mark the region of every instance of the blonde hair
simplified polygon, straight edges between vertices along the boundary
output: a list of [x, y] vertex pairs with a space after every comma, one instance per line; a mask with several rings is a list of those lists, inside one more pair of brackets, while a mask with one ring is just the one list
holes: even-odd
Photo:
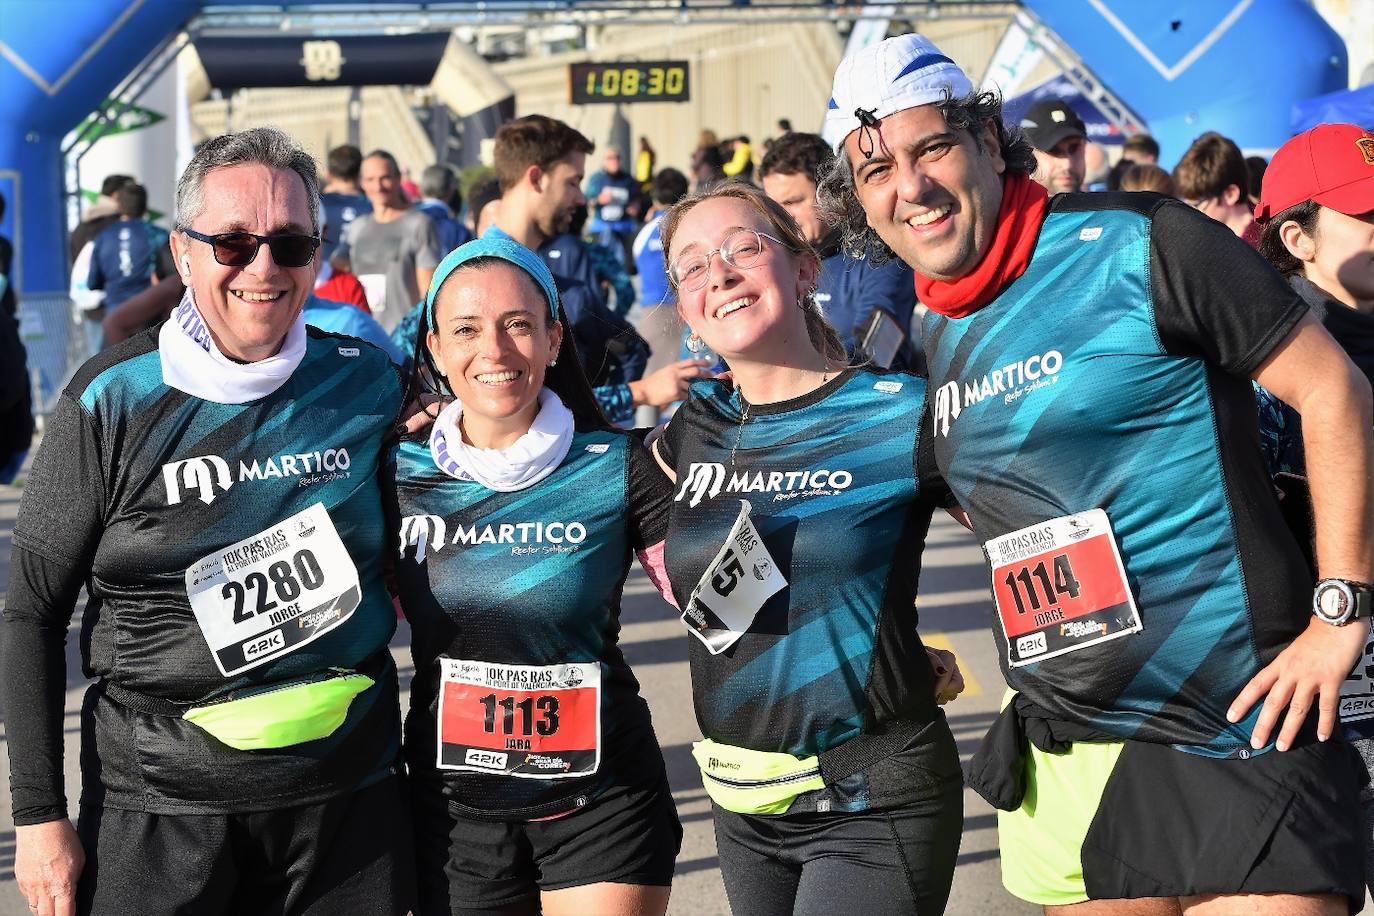
[[[713, 199], [733, 199], [745, 202], [767, 220], [773, 231], [790, 251], [819, 265], [819, 258], [815, 250], [806, 240], [799, 226], [783, 207], [754, 186], [740, 181], [727, 181], [710, 190], [687, 196], [672, 207], [663, 218], [660, 229], [665, 267], [671, 277], [669, 254], [673, 237], [686, 213], [699, 204]], [[809, 340], [816, 351], [828, 359], [848, 363], [849, 355], [837, 331], [826, 321], [815, 299], [813, 287], [798, 304], [803, 313]]]

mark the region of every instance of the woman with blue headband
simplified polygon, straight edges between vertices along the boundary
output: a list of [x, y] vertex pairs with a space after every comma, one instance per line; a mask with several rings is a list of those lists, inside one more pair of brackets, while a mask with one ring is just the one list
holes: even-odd
[[554, 279], [538, 256], [508, 239], [484, 238], [459, 247], [438, 266], [425, 302], [426, 342], [417, 361], [451, 401], [428, 432], [400, 443], [396, 469], [402, 552], [395, 576], [403, 608], [411, 624], [415, 672], [405, 742], [414, 795], [421, 914], [567, 914], [597, 912], [663, 914], [682, 835], [648, 709], [616, 641], [621, 594], [633, 549], [652, 576], [660, 577], [670, 489], [637, 439], [606, 424], [562, 325]]

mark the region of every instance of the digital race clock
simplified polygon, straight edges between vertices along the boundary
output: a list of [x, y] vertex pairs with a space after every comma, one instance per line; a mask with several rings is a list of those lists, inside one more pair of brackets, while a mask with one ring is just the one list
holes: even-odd
[[689, 61], [631, 61], [606, 63], [588, 62], [569, 64], [570, 95], [572, 104], [586, 104], [632, 102], [684, 102], [690, 99], [688, 81]]

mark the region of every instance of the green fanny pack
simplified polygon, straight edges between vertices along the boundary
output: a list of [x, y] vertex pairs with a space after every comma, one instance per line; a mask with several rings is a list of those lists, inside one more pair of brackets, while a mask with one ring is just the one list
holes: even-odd
[[799, 758], [788, 753], [758, 751], [721, 744], [708, 738], [693, 744], [692, 753], [701, 771], [705, 789], [712, 800], [723, 808], [736, 813], [769, 815], [785, 813], [798, 795], [825, 787], [818, 756]]
[[225, 744], [239, 750], [258, 750], [282, 748], [302, 744], [329, 736], [343, 723], [354, 698], [374, 685], [374, 678], [359, 672], [342, 669], [330, 669], [308, 678], [264, 687], [237, 691], [222, 699], [191, 707], [144, 695], [107, 683], [104, 688], [106, 694], [120, 704], [144, 713], [178, 717], [190, 722]]
[[301, 744], [329, 736], [343, 723], [353, 699], [375, 683], [371, 677], [357, 672], [332, 670], [330, 678], [275, 686], [261, 691], [188, 709], [182, 717], [231, 747], [241, 750], [275, 749]]

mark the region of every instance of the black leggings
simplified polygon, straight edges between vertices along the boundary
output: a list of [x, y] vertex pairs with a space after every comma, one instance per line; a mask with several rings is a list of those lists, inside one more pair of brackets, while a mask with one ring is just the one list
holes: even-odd
[[741, 916], [823, 916], [842, 911], [874, 916], [926, 916], [943, 912], [949, 895], [963, 824], [962, 786], [954, 780], [939, 796], [898, 808], [854, 813], [814, 813], [772, 816], [742, 815], [714, 807], [715, 831], [721, 871], [732, 911]]

